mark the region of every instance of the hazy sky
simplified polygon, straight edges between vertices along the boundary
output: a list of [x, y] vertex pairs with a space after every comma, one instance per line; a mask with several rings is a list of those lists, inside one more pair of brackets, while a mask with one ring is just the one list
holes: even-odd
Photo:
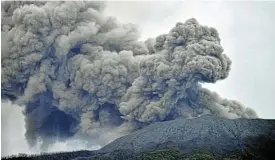
[[144, 40], [150, 37], [154, 37], [162, 33], [166, 33], [179, 21], [183, 22], [189, 18], [194, 17], [202, 24], [214, 27], [219, 31], [222, 42], [225, 52], [233, 62], [231, 71], [228, 78], [215, 84], [205, 85], [209, 88], [219, 93], [223, 97], [237, 100], [255, 110], [261, 118], [275, 118], [275, 63], [273, 62], [275, 59], [275, 23], [274, 19], [275, 15], [275, 2], [205, 2], [183, 1], [171, 2], [165, 1], [159, 2], [155, 1], [151, 2], [146, 2], [109, 2], [106, 10], [106, 14], [115, 16], [120, 20], [124, 22], [131, 22], [139, 25], [141, 32], [141, 39]]
[[[144, 40], [149, 37], [154, 37], [162, 33], [166, 33], [179, 21], [183, 22], [189, 18], [194, 17], [202, 24], [214, 27], [219, 31], [222, 42], [225, 52], [233, 62], [231, 71], [228, 78], [215, 84], [205, 85], [209, 88], [217, 92], [223, 97], [237, 100], [255, 110], [261, 118], [275, 118], [275, 63], [272, 61], [275, 60], [275, 28], [275, 2], [202, 2], [200, 3], [192, 1], [170, 2], [111, 2], [107, 5], [106, 14], [116, 17], [123, 22], [131, 22], [139, 25], [141, 33], [141, 39]], [[26, 152], [27, 147], [24, 138], [24, 124], [22, 115], [20, 109], [12, 109], [10, 104], [2, 103], [2, 112], [1, 116], [2, 122], [2, 143], [6, 144], [2, 153], [7, 154], [22, 152]], [[9, 116], [12, 112], [14, 116]]]

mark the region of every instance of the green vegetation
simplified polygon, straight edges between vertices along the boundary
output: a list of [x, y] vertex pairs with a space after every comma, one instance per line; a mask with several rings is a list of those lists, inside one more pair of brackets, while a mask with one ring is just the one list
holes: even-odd
[[139, 160], [157, 160], [155, 159], [162, 160], [178, 160], [182, 158], [180, 157], [182, 157], [179, 149], [169, 149], [165, 150], [161, 150], [148, 152], [144, 152], [140, 154], [137, 155], [136, 159]]
[[[226, 157], [215, 157], [212, 153], [208, 151], [203, 149], [197, 150], [190, 154], [184, 155], [186, 154], [182, 154], [178, 148], [170, 148], [172, 149], [161, 150], [142, 152], [142, 153], [130, 156], [129, 155], [127, 156], [126, 152], [121, 156], [116, 155], [100, 156], [96, 156], [89, 159], [94, 160], [243, 160], [244, 158], [238, 153], [233, 153], [229, 155], [226, 155]], [[124, 151], [120, 151], [121, 154]]]
[[75, 154], [67, 153], [43, 154], [45, 155], [28, 156], [24, 155], [18, 156], [14, 156], [7, 158], [2, 158], [5, 159], [15, 159], [19, 160], [21, 159], [28, 160], [32, 159], [39, 160], [49, 160], [47, 159], [56, 160], [62, 160], [73, 159], [77, 157], [84, 157], [81, 159], [92, 160], [240, 160], [265, 159], [258, 157], [254, 157], [250, 154], [239, 152], [232, 152], [221, 157], [215, 157], [212, 153], [208, 151], [203, 149], [194, 151], [192, 154], [188, 154], [186, 155], [181, 153], [179, 149], [175, 148], [171, 148], [173, 149], [160, 150], [143, 152], [139, 154], [132, 154], [131, 152], [125, 151], [115, 151], [111, 153], [106, 154], [102, 154], [88, 155], [88, 154], [80, 156], [76, 156]]
[[194, 151], [193, 153], [182, 158], [182, 160], [215, 160], [215, 158], [212, 153], [206, 150], [201, 149], [201, 150]]

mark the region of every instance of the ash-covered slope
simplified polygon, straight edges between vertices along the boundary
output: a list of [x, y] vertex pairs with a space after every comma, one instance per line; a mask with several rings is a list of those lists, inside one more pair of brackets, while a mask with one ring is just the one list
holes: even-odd
[[[128, 135], [117, 139], [101, 149], [96, 151], [85, 151], [57, 153], [32, 156], [24, 156], [4, 158], [5, 159], [34, 159], [38, 160], [51, 159], [71, 159], [84, 160], [88, 159], [137, 160], [141, 160], [152, 159], [152, 157], [159, 159], [168, 159], [162, 156], [164, 156], [176, 159], [182, 158], [185, 160], [197, 150], [206, 151], [215, 157], [225, 157], [227, 158], [236, 156], [240, 159], [274, 159], [275, 147], [275, 120], [255, 119], [224, 119], [212, 116], [202, 116], [202, 117], [191, 119], [180, 119], [169, 121], [155, 123]], [[207, 156], [203, 153], [201, 154], [196, 154], [196, 156]], [[176, 152], [179, 148], [180, 152]]]
[[213, 153], [226, 153], [227, 151], [240, 150], [245, 149], [249, 140], [253, 140], [255, 137], [262, 136], [268, 139], [275, 139], [275, 120], [253, 119], [224, 119], [211, 116], [205, 116], [193, 119], [180, 119], [164, 122], [159, 122], [151, 125], [126, 136], [117, 139], [101, 149], [100, 152], [111, 152], [115, 150], [130, 150], [136, 153], [150, 150], [154, 150], [175, 147], [179, 148], [184, 153], [188, 153], [201, 148], [207, 149]]

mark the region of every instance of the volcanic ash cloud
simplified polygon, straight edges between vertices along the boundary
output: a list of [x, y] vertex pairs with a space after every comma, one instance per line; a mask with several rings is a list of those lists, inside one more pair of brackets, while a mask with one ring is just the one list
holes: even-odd
[[121, 24], [113, 17], [108, 17], [103, 14], [105, 3], [99, 2], [78, 2], [2, 2], [2, 38], [1, 58], [2, 62], [1, 98], [10, 100], [14, 103], [24, 106], [24, 111], [26, 126], [26, 137], [30, 145], [35, 145], [39, 139], [46, 140], [56, 137], [65, 138], [76, 135], [87, 136], [96, 136], [108, 130], [120, 133], [134, 130], [154, 122], [174, 119], [182, 117], [191, 118], [206, 114], [227, 118], [257, 118], [256, 112], [235, 101], [224, 99], [215, 93], [201, 87], [200, 83], [214, 83], [227, 77], [230, 70], [231, 61], [223, 52], [218, 33], [215, 28], [200, 25], [196, 19], [190, 19], [183, 23], [177, 23], [167, 34], [162, 34], [155, 38], [150, 38], [144, 42], [138, 41], [139, 32], [134, 24]]

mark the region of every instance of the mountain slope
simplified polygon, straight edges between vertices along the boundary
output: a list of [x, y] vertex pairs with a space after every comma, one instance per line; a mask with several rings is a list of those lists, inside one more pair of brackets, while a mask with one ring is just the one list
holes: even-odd
[[275, 151], [275, 120], [255, 119], [236, 119], [232, 120], [219, 118], [211, 116], [204, 116], [194, 119], [180, 119], [163, 122], [158, 122], [130, 134], [117, 139], [99, 150], [95, 151], [84, 151], [57, 153], [32, 156], [11, 157], [6, 159], [59, 159], [78, 159], [76, 160], [85, 159], [126, 160], [166, 159], [164, 160], [180, 159], [187, 160], [199, 158], [204, 159], [249, 159], [258, 159], [273, 160]]
[[210, 150], [214, 153], [220, 154], [232, 150], [244, 150], [247, 139], [261, 135], [273, 139], [275, 138], [275, 120], [249, 119], [236, 119], [232, 120], [219, 118], [211, 116], [205, 116], [195, 119], [180, 119], [164, 122], [158, 122], [128, 135], [117, 139], [101, 149], [100, 152], [110, 152], [114, 150], [130, 150], [136, 153], [149, 150], [163, 149], [167, 148], [176, 147], [180, 149], [184, 153], [189, 153], [196, 149], [203, 148]]

